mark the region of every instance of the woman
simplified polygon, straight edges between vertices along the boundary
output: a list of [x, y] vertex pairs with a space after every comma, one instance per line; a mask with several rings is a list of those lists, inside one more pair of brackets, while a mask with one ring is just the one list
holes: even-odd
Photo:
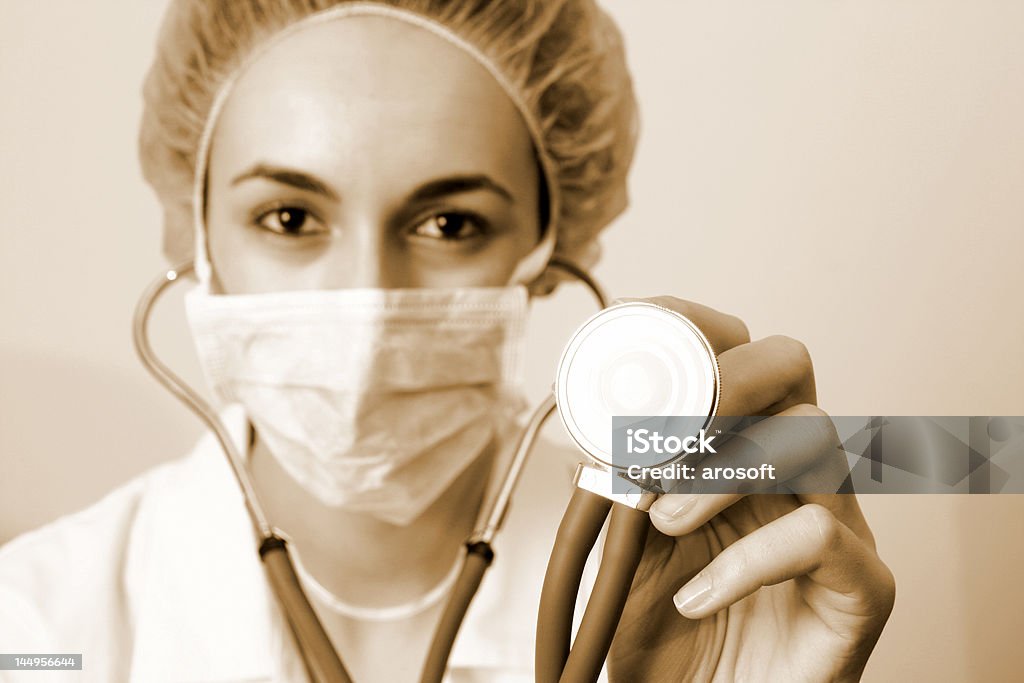
[[[297, 555], [304, 588], [356, 681], [416, 680], [459, 555], [515, 433], [519, 352], [527, 297], [549, 294], [558, 280], [546, 266], [553, 252], [586, 267], [596, 259], [595, 235], [624, 207], [625, 177], [632, 153], [635, 110], [617, 33], [591, 1], [364, 3], [181, 0], [171, 5], [147, 85], [141, 142], [144, 171], [164, 204], [169, 255], [194, 257], [200, 285], [187, 297], [189, 319], [202, 363], [264, 506]], [[100, 680], [303, 680], [303, 669], [255, 556], [242, 502], [214, 441], [206, 438], [189, 458], [157, 469], [81, 513], [14, 541], [0, 551], [0, 640], [9, 652], [84, 652], [86, 678]], [[894, 588], [854, 498], [847, 496], [708, 496], [665, 495], [650, 510], [654, 528], [608, 663], [617, 680], [842, 680], [858, 678], [891, 610]], [[532, 634], [540, 583], [576, 456], [544, 445], [527, 470], [500, 543], [501, 555], [475, 603], [450, 660], [450, 680], [532, 680]], [[742, 321], [696, 304], [661, 298], [701, 326], [721, 358], [724, 415], [818, 414], [810, 358], [798, 342], [778, 337], [751, 342]]]

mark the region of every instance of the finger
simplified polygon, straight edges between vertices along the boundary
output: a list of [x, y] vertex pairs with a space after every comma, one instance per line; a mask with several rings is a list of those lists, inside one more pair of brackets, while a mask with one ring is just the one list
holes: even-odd
[[[767, 491], [777, 492], [780, 486], [784, 492], [807, 490], [826, 493], [837, 491], [848, 475], [847, 461], [838, 447], [838, 438], [830, 418], [818, 407], [802, 404], [787, 409], [778, 415], [755, 423], [721, 445], [717, 452], [694, 466], [693, 479], [679, 482], [676, 490], [686, 492], [665, 494], [653, 504], [650, 511], [652, 521], [657, 529], [666, 535], [679, 536], [692, 532], [747, 495]], [[762, 478], [732, 479], [704, 478], [703, 473], [717, 475], [724, 471], [754, 473]]]
[[699, 328], [708, 340], [715, 354], [720, 354], [734, 347], [749, 343], [750, 335], [744, 322], [740, 319], [700, 304], [669, 296], [660, 296], [648, 298], [624, 298], [617, 300], [623, 302], [639, 301], [651, 303], [684, 315]]
[[797, 496], [801, 503], [808, 504], [818, 504], [832, 512], [838, 519], [855, 533], [859, 538], [873, 549], [877, 548], [875, 538], [868, 524], [855, 494], [832, 494], [806, 493]]
[[785, 336], [776, 335], [733, 348], [719, 355], [718, 359], [721, 373], [722, 392], [718, 415], [725, 416], [772, 415], [799, 404], [816, 404], [816, 392], [812, 361], [806, 347], [800, 342]]
[[[828, 428], [835, 445], [831, 452], [837, 456], [822, 462], [823, 466], [799, 476], [791, 487], [801, 503], [821, 505], [830, 511], [844, 524], [873, 549], [876, 547], [875, 539], [861, 508], [857, 496], [853, 493], [837, 493], [842, 489], [835, 484], [844, 484], [851, 468], [846, 458], [841, 439], [835, 429], [835, 424], [829, 417], [827, 424], [822, 423], [823, 427]], [[844, 477], [844, 483], [838, 481], [838, 477]]]
[[730, 606], [761, 588], [804, 576], [832, 592], [828, 595], [817, 593], [816, 599], [834, 601], [832, 606], [848, 614], [855, 613], [861, 616], [886, 613], [891, 610], [895, 589], [891, 573], [872, 551], [827, 509], [818, 505], [805, 505], [743, 537], [725, 549], [704, 569], [679, 590], [673, 598], [677, 608], [684, 616], [695, 619], [704, 618]]

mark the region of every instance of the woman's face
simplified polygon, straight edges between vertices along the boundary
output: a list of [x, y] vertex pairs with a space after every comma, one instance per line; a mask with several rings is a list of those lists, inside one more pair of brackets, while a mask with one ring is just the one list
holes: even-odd
[[298, 289], [438, 287], [502, 285], [539, 240], [539, 172], [529, 134], [515, 106], [490, 74], [462, 50], [422, 29], [385, 17], [357, 17], [305, 27], [274, 45], [247, 69], [228, 98], [213, 135], [207, 181], [208, 244], [217, 289], [226, 293], [251, 293]]

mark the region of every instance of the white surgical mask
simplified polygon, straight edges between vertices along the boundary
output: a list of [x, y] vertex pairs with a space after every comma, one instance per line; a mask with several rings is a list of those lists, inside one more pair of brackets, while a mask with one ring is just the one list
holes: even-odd
[[368, 514], [395, 524], [407, 524], [424, 512], [493, 440], [503, 443], [521, 405], [521, 363], [528, 298], [525, 286], [446, 289], [354, 289], [215, 296], [202, 285], [186, 295], [186, 307], [202, 368], [221, 401], [240, 403], [272, 454], [296, 481], [326, 504]]

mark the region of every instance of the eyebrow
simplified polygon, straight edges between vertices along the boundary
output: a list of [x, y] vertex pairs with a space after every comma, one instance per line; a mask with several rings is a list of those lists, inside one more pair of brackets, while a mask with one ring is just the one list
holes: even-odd
[[427, 182], [414, 190], [409, 196], [409, 201], [425, 201], [447, 195], [483, 190], [487, 190], [496, 193], [511, 203], [515, 202], [513, 195], [508, 189], [489, 176], [482, 174], [470, 174], [453, 176]]
[[263, 163], [259, 163], [232, 179], [231, 184], [236, 185], [249, 179], [264, 179], [290, 186], [306, 191], [321, 195], [327, 198], [337, 201], [339, 196], [328, 184], [314, 176], [297, 170]]
[[[494, 192], [511, 203], [515, 201], [511, 191], [488, 175], [482, 174], [469, 174], [448, 177], [430, 181], [419, 186], [409, 196], [409, 201], [425, 201], [448, 195], [483, 190]], [[298, 170], [264, 163], [259, 163], [232, 179], [231, 184], [235, 185], [251, 179], [264, 179], [294, 187], [306, 191], [322, 195], [337, 202], [339, 195], [328, 184], [314, 176]]]

